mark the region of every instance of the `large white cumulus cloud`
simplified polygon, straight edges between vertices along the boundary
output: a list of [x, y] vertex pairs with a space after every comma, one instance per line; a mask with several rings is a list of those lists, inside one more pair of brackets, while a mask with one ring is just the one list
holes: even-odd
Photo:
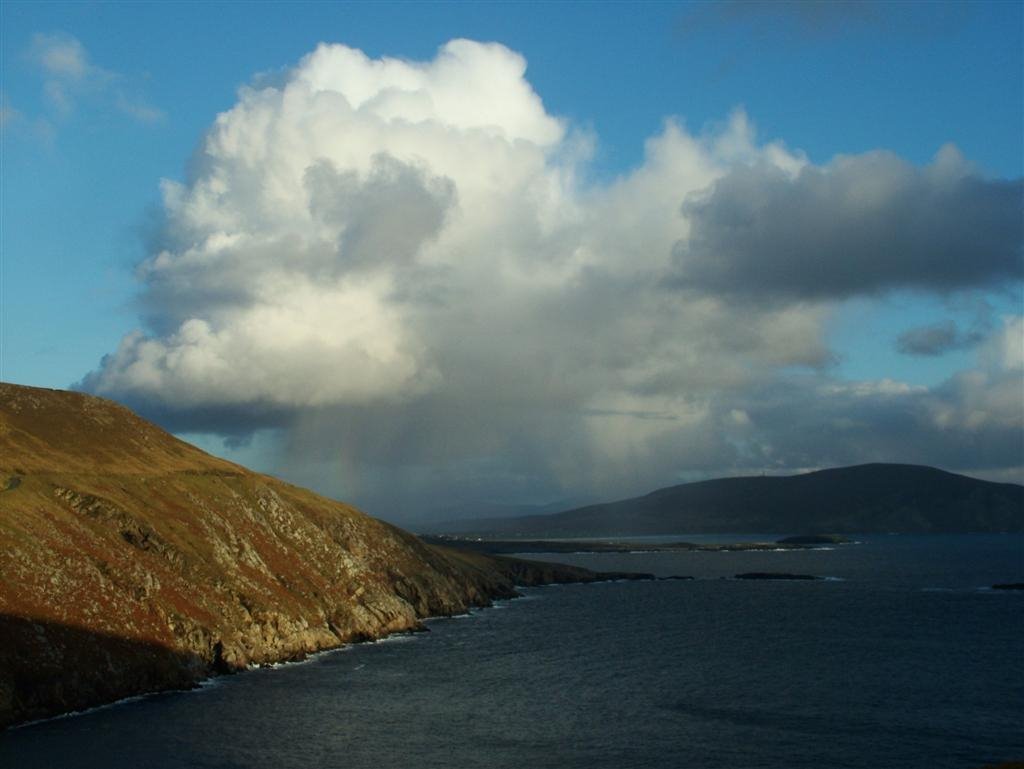
[[[881, 161], [870, 157], [817, 168], [782, 144], [760, 144], [742, 111], [717, 130], [696, 136], [672, 119], [648, 144], [640, 167], [607, 185], [584, 183], [592, 138], [550, 115], [526, 79], [524, 58], [502, 46], [455, 39], [427, 63], [372, 58], [342, 45], [320, 45], [279, 82], [242, 88], [235, 106], [217, 117], [194, 156], [185, 183], [163, 182], [164, 224], [139, 272], [145, 328], [131, 333], [80, 386], [127, 402], [181, 429], [242, 433], [267, 425], [285, 426], [296, 456], [311, 450], [344, 477], [345, 494], [373, 482], [414, 495], [452, 484], [500, 490], [613, 493], [629, 484], [657, 483], [681, 469], [737, 466], [770, 450], [763, 429], [783, 411], [775, 408], [777, 371], [810, 371], [820, 396], [832, 356], [823, 339], [834, 290], [780, 290], [783, 301], [749, 301], [756, 259], [735, 250], [716, 268], [715, 243], [728, 242], [730, 211], [751, 212], [749, 190], [779, 189], [804, 202], [807, 180], [816, 180], [845, 206], [853, 196], [844, 177]], [[961, 163], [962, 194], [984, 209], [987, 184]], [[924, 190], [942, 174], [898, 168]], [[884, 289], [885, 274], [870, 283], [872, 293]], [[715, 276], [709, 287], [691, 276]], [[735, 272], [736, 287], [721, 283]]]
[[544, 174], [548, 151], [562, 139], [563, 127], [547, 114], [523, 78], [524, 60], [503, 48], [455, 40], [428, 66], [392, 60], [373, 61], [345, 46], [321, 46], [301, 63], [282, 88], [243, 89], [237, 106], [217, 118], [193, 164], [192, 178], [184, 185], [165, 181], [166, 245], [140, 267], [155, 336], [130, 335], [90, 381], [92, 388], [181, 404], [258, 402], [300, 407], [400, 395], [429, 387], [435, 375], [412, 317], [394, 296], [422, 285], [409, 272], [440, 264], [427, 247], [439, 237], [458, 195], [461, 200], [444, 248], [465, 248], [474, 231], [510, 227], [509, 203], [525, 195], [542, 207], [559, 194], [558, 179]]
[[[301, 62], [282, 86], [243, 89], [236, 107], [218, 116], [194, 161], [187, 184], [164, 181], [165, 230], [161, 247], [139, 267], [151, 333], [132, 333], [86, 382], [92, 390], [181, 406], [259, 404], [290, 408], [408, 398], [449, 385], [476, 364], [476, 376], [517, 389], [507, 375], [528, 363], [558, 370], [561, 377], [587, 368], [598, 388], [652, 387], [654, 378], [677, 375], [722, 343], [771, 359], [812, 360], [819, 356], [814, 323], [789, 319], [796, 334], [766, 345], [770, 331], [736, 330], [728, 310], [711, 300], [688, 307], [657, 289], [657, 278], [669, 262], [671, 244], [688, 231], [678, 208], [686, 195], [704, 187], [732, 163], [759, 159], [791, 170], [803, 162], [774, 146], [758, 149], [742, 114], [717, 138], [697, 140], [673, 124], [649, 144], [647, 165], [609, 189], [579, 190], [575, 166], [586, 157], [586, 138], [568, 135], [564, 124], [548, 114], [524, 77], [524, 59], [500, 45], [456, 40], [426, 64], [373, 59], [342, 45], [323, 45]], [[725, 339], [685, 339], [676, 335], [690, 317]]]

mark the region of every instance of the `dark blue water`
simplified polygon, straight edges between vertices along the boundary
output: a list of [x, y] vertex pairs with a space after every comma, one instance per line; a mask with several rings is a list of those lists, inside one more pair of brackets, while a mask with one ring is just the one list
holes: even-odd
[[[869, 767], [968, 768], [1024, 756], [1024, 594], [979, 589], [997, 582], [1024, 581], [1024, 536], [956, 537], [869, 537], [863, 544], [806, 552], [586, 555], [546, 557], [592, 567], [695, 575], [699, 580], [613, 583], [530, 589], [524, 598], [462, 618], [432, 621], [429, 632], [326, 654], [307, 662], [225, 678], [197, 692], [165, 694], [7, 732], [0, 737], [0, 767], [120, 767], [248, 769], [407, 767], [546, 767], [707, 769]], [[800, 572], [840, 578], [822, 582], [749, 582], [717, 579], [740, 572], [765, 570]]]

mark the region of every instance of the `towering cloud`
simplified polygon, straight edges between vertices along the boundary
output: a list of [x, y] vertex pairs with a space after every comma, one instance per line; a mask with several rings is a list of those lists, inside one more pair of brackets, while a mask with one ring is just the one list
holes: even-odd
[[[1020, 238], [1007, 225], [1020, 184], [986, 181], [948, 149], [924, 170], [884, 153], [841, 159], [820, 168], [780, 144], [759, 144], [743, 112], [720, 131], [694, 136], [672, 120], [647, 145], [643, 165], [607, 186], [583, 184], [591, 140], [549, 113], [525, 78], [525, 60], [503, 46], [456, 39], [427, 63], [372, 58], [342, 45], [321, 45], [278, 83], [242, 88], [236, 106], [216, 118], [181, 183], [164, 181], [164, 227], [138, 272], [143, 285], [144, 328], [130, 333], [80, 386], [130, 403], [175, 428], [235, 434], [279, 426], [294, 467], [317, 467], [319, 485], [366, 502], [426, 507], [422, 497], [444, 487], [446, 495], [542, 497], [560, 493], [612, 493], [662, 481], [681, 471], [791, 462], [767, 426], [807, 396], [830, 397], [824, 325], [837, 298], [904, 285], [942, 291], [1020, 277]], [[786, 390], [778, 377], [796, 367], [817, 383]], [[973, 244], [971, 267], [956, 261], [968, 241]], [[966, 230], [983, 224], [986, 231], [969, 240]]]

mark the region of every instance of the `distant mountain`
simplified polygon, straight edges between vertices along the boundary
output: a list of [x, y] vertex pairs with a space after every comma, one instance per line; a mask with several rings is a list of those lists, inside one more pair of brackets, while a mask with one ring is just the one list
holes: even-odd
[[1024, 531], [1024, 485], [984, 481], [924, 466], [897, 464], [868, 464], [784, 477], [742, 477], [718, 479], [667, 487], [640, 497], [578, 508], [556, 514], [458, 521], [435, 527], [438, 532], [509, 537], [580, 537], [706, 533], [742, 533], [981, 532]]
[[598, 575], [582, 569], [499, 558], [426, 545], [416, 537], [346, 505], [217, 458], [179, 440], [115, 403], [83, 394], [0, 384], [0, 726], [87, 707], [148, 691], [189, 686], [208, 675], [293, 658], [348, 642], [418, 628], [423, 617], [456, 613], [515, 593], [515, 584], [597, 579]]

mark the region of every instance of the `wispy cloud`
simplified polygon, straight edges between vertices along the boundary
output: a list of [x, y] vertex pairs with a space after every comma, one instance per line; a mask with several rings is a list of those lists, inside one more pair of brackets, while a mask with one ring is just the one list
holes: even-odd
[[162, 122], [166, 117], [165, 113], [161, 110], [155, 107], [149, 105], [141, 101], [134, 101], [130, 99], [122, 93], [117, 93], [114, 103], [118, 110], [140, 122], [150, 124]]
[[[686, 4], [674, 27], [675, 38], [682, 46], [704, 38], [714, 39], [717, 63], [713, 62], [708, 75], [716, 82], [736, 75], [746, 68], [759, 66], [759, 58], [772, 51], [816, 54], [820, 48], [840, 41], [902, 46], [912, 39], [934, 39], [954, 36], [966, 26], [975, 10], [971, 3], [954, 0], [939, 2], [906, 2], [902, 0], [711, 0]], [[817, 61], [808, 60], [807, 67], [817, 67]]]
[[39, 34], [33, 36], [27, 55], [44, 78], [42, 86], [44, 97], [58, 118], [69, 118], [83, 103], [94, 109], [114, 109], [140, 122], [153, 124], [166, 118], [162, 111], [148, 104], [132, 90], [130, 80], [126, 75], [100, 66], [92, 62], [83, 44], [76, 38], [65, 33]]
[[762, 40], [775, 36], [790, 42], [801, 40], [810, 42], [861, 33], [881, 34], [888, 33], [919, 35], [944, 34], [962, 25], [971, 12], [970, 3], [953, 0], [930, 3], [909, 3], [898, 0], [720, 0], [716, 2], [695, 3], [680, 18], [676, 31], [683, 38], [715, 30], [738, 30], [757, 35]]
[[33, 37], [31, 45], [32, 56], [46, 73], [54, 77], [75, 81], [79, 81], [91, 76], [102, 75], [104, 71], [88, 63], [88, 57], [83, 45], [76, 39], [68, 35], [56, 34], [49, 35], [38, 34]]
[[24, 115], [8, 103], [6, 97], [0, 97], [0, 126], [5, 128], [24, 120]]
[[0, 125], [6, 136], [17, 134], [29, 136], [45, 145], [50, 145], [55, 137], [55, 130], [52, 122], [42, 117], [30, 117], [12, 105], [5, 94], [0, 94]]
[[985, 340], [987, 335], [983, 329], [976, 329], [969, 331], [962, 331], [954, 321], [948, 319], [937, 323], [908, 329], [900, 334], [896, 341], [896, 348], [901, 353], [915, 356], [936, 357], [955, 350], [967, 349], [976, 346]]
[[677, 31], [684, 36], [701, 33], [712, 29], [753, 26], [772, 20], [777, 21], [785, 32], [805, 37], [831, 36], [861, 26], [877, 26], [885, 15], [887, 4], [865, 0], [724, 0], [714, 3], [699, 3], [681, 17]]

